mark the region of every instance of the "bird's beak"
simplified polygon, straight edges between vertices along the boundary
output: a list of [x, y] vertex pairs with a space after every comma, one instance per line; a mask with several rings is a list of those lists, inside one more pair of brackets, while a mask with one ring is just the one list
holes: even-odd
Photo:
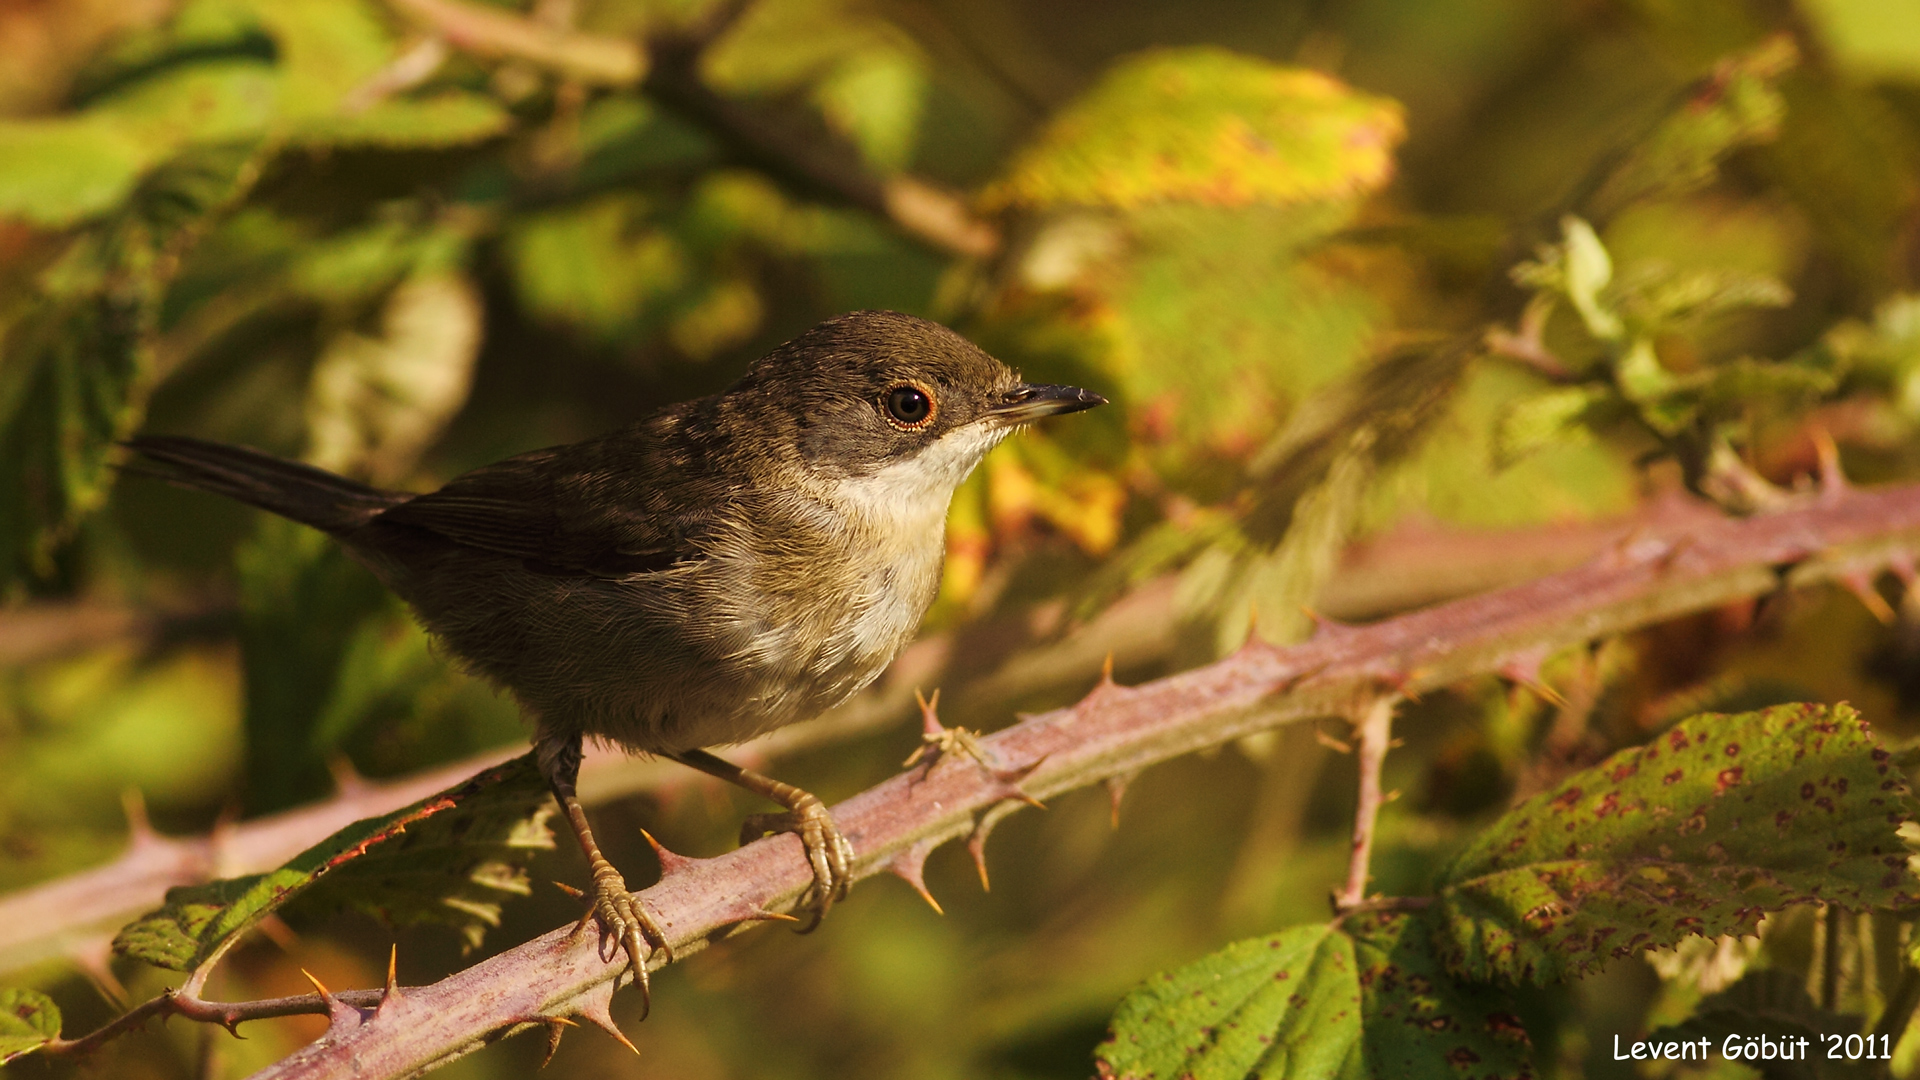
[[1081, 411], [1108, 403], [1106, 398], [1087, 390], [1070, 386], [1023, 383], [1002, 395], [998, 402], [989, 407], [987, 415], [1003, 425], [1025, 424], [1047, 416]]

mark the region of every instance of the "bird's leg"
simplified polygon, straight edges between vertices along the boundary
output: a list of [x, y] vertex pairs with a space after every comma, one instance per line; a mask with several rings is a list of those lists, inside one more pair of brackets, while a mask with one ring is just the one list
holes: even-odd
[[633, 980], [643, 994], [642, 1020], [650, 1009], [650, 983], [646, 961], [653, 949], [661, 950], [670, 963], [672, 956], [665, 934], [627, 887], [623, 877], [602, 854], [594, 838], [575, 788], [582, 755], [581, 735], [568, 736], [542, 736], [537, 743], [537, 760], [587, 859], [592, 883], [590, 905], [574, 932], [577, 936], [596, 918], [619, 950], [625, 951]]
[[852, 878], [853, 850], [819, 798], [806, 791], [733, 764], [701, 749], [667, 755], [682, 763], [760, 795], [787, 808], [787, 813], [750, 816], [742, 826], [742, 844], [769, 832], [793, 832], [801, 838], [814, 876], [811, 906], [814, 918], [801, 932], [815, 928], [836, 900], [845, 897]]

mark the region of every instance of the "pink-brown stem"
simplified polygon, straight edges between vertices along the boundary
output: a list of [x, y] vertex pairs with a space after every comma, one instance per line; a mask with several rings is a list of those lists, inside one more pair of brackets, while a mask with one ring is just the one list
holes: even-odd
[[[1034, 797], [1047, 798], [1285, 722], [1355, 712], [1386, 689], [1408, 695], [1500, 668], [1519, 652], [1572, 645], [1776, 589], [1830, 581], [1878, 567], [1909, 564], [1920, 539], [1919, 485], [1870, 492], [1856, 491], [1756, 517], [1702, 522], [1678, 534], [1637, 537], [1587, 566], [1516, 587], [1456, 602], [1283, 649], [1253, 643], [1219, 663], [1132, 688], [1103, 684], [1079, 704], [1030, 717], [981, 741], [989, 756], [1014, 768], [1033, 766], [1020, 786]], [[406, 995], [399, 1006], [335, 1021], [323, 1038], [256, 1075], [256, 1080], [392, 1077], [414, 1075], [472, 1051], [493, 1039], [568, 1013], [610, 1023], [607, 1001], [624, 962], [588, 935], [569, 940], [569, 925]], [[713, 859], [689, 860], [641, 895], [681, 959], [729, 935], [745, 923], [794, 905], [812, 880], [797, 837], [781, 834]], [[901, 853], [968, 835], [1009, 797], [1005, 784], [970, 761], [949, 758], [925, 774], [900, 774], [832, 810], [857, 854], [855, 877], [898, 870]]]
[[1386, 799], [1382, 783], [1382, 771], [1391, 740], [1391, 726], [1397, 698], [1391, 695], [1383, 695], [1368, 704], [1356, 725], [1358, 777], [1358, 800], [1355, 816], [1347, 881], [1335, 900], [1336, 909], [1343, 912], [1355, 908], [1364, 902], [1379, 811]]

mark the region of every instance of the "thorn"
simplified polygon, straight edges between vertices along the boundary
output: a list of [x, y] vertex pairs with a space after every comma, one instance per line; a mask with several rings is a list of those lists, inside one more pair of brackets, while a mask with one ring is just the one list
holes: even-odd
[[967, 849], [975, 864], [982, 887], [983, 892], [990, 892], [990, 880], [984, 854], [984, 846], [985, 836], [976, 830], [969, 838], [967, 842]]
[[996, 787], [994, 792], [1001, 800], [1010, 799], [1039, 810], [1047, 810], [1046, 804], [1027, 793], [1016, 784], [1007, 782], [1003, 782]]
[[568, 895], [576, 899], [584, 899], [585, 895], [584, 891], [569, 884], [558, 881], [552, 881], [553, 885]]
[[357, 1024], [364, 1020], [363, 1014], [356, 1008], [343, 1002], [336, 996], [310, 972], [300, 967], [301, 972], [315, 988], [322, 1000], [327, 1006], [330, 1019], [330, 1026], [340, 1026], [350, 1019]]
[[564, 1029], [568, 1027], [579, 1027], [577, 1023], [565, 1017], [536, 1015], [517, 1018], [509, 1023], [542, 1023], [548, 1028], [548, 1043], [546, 1053], [538, 1069], [542, 1070], [550, 1063], [560, 1045]]
[[1110, 823], [1112, 828], [1117, 830], [1120, 820], [1120, 811], [1123, 798], [1132, 780], [1138, 775], [1138, 771], [1134, 770], [1109, 776], [1104, 782], [1110, 798]]
[[1356, 632], [1355, 628], [1324, 616], [1309, 606], [1303, 605], [1299, 608], [1315, 625], [1308, 641], [1335, 640]]
[[1896, 621], [1897, 616], [1893, 609], [1878, 592], [1873, 583], [1873, 577], [1869, 572], [1856, 570], [1842, 575], [1837, 580], [1857, 597], [1874, 617], [1883, 624], [1890, 625]]
[[375, 1008], [376, 1016], [384, 1013], [391, 1002], [404, 999], [397, 981], [397, 943], [391, 945], [385, 983]]
[[333, 999], [333, 996], [328, 988], [310, 972], [304, 968], [299, 968], [301, 972], [314, 987], [318, 994], [324, 999]]
[[1320, 729], [1316, 723], [1312, 728], [1316, 742], [1323, 746], [1342, 754], [1352, 754], [1352, 747], [1349, 743], [1339, 740]]
[[685, 870], [695, 864], [698, 860], [675, 853], [667, 849], [646, 830], [641, 828], [642, 836], [648, 843], [655, 854], [660, 866], [662, 880], [671, 875]]
[[919, 688], [915, 689], [915, 700], [920, 710], [923, 727], [923, 734], [927, 736], [938, 736], [946, 730], [937, 717], [937, 711], [940, 695], [940, 688], [936, 687], [930, 697], [923, 696]]
[[1541, 676], [1541, 668], [1550, 651], [1545, 645], [1536, 645], [1512, 654], [1497, 669], [1497, 673], [1509, 681], [1524, 687], [1555, 706], [1564, 709], [1569, 705], [1566, 698], [1544, 682]]
[[936, 844], [933, 840], [923, 839], [900, 852], [888, 864], [888, 870], [908, 883], [937, 914], [944, 916], [944, 911], [926, 887], [924, 880], [924, 865], [927, 857]]
[[605, 1031], [638, 1056], [640, 1051], [621, 1031], [611, 1018], [610, 1004], [617, 978], [599, 984], [582, 995], [575, 1013]]
[[1104, 687], [1115, 685], [1114, 674], [1114, 653], [1110, 649], [1106, 654], [1102, 665], [1101, 676], [1099, 686]]
[[736, 921], [742, 922], [755, 921], [781, 921], [798, 923], [803, 920], [790, 914], [770, 911], [762, 908], [757, 908], [739, 917]]
[[1013, 811], [1014, 807], [1006, 803], [999, 803], [986, 810], [976, 822], [967, 840], [967, 848], [974, 862], [982, 884], [983, 892], [990, 892], [990, 881], [984, 854], [985, 843], [1000, 819]]

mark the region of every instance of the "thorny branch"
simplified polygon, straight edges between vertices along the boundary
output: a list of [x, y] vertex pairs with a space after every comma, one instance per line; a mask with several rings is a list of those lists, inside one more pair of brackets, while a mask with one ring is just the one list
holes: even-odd
[[[1357, 711], [1386, 694], [1412, 694], [1508, 666], [1514, 657], [1565, 647], [1777, 589], [1854, 579], [1891, 567], [1909, 579], [1920, 540], [1920, 485], [1871, 492], [1838, 489], [1792, 509], [1743, 520], [1716, 520], [1664, 535], [1635, 537], [1588, 565], [1522, 585], [1280, 649], [1255, 640], [1219, 663], [1129, 689], [1105, 679], [1076, 705], [1037, 715], [980, 740], [996, 771], [954, 754], [928, 771], [900, 774], [833, 809], [858, 854], [856, 877], [889, 871], [917, 884], [926, 855], [942, 842], [966, 836], [978, 854], [987, 829], [1024, 796], [1049, 797], [1286, 722]], [[535, 1025], [556, 1034], [564, 1017], [575, 1014], [615, 1032], [608, 1005], [623, 964], [589, 934], [575, 939], [566, 926], [425, 988], [381, 995], [371, 1010], [325, 994], [312, 1004], [332, 1017], [324, 1037], [257, 1075], [256, 1080], [412, 1075], [463, 1055], [492, 1040]], [[666, 931], [676, 957], [692, 955], [747, 923], [792, 906], [812, 880], [796, 837], [780, 834], [712, 859], [663, 858], [664, 878], [640, 897]], [[1022, 774], [1017, 788], [1003, 777]]]
[[859, 207], [880, 216], [911, 237], [950, 254], [980, 258], [993, 254], [1002, 244], [998, 227], [974, 215], [962, 198], [932, 182], [906, 174], [883, 177], [870, 170], [847, 140], [793, 129], [789, 124], [711, 90], [699, 71], [705, 50], [746, 12], [746, 0], [725, 0], [692, 26], [658, 34], [643, 43], [555, 28], [534, 19], [460, 0], [388, 0], [394, 8], [454, 46], [484, 57], [512, 58], [547, 68], [564, 77], [586, 85], [635, 86], [708, 129], [744, 161], [810, 196]]
[[[100, 977], [113, 930], [161, 903], [167, 888], [269, 869], [356, 819], [387, 813], [505, 759], [511, 748], [395, 780], [345, 785], [328, 801], [260, 819], [221, 826], [214, 835], [166, 837], [135, 828], [126, 852], [111, 863], [0, 896], [0, 973], [65, 955]], [[1009, 702], [1078, 685], [1095, 675], [1109, 657], [1125, 668], [1163, 664], [1179, 645], [1179, 634], [1165, 614], [1174, 582], [1166, 578], [1143, 586], [1070, 635], [1055, 640], [1044, 611], [987, 620], [961, 635], [931, 635], [908, 649], [880, 684], [820, 721], [788, 728], [734, 751], [743, 760], [760, 760], [878, 730], [911, 706], [915, 686], [946, 685], [949, 701], [965, 704], [962, 723], [1003, 716]], [[1337, 619], [1405, 610], [1499, 587], [1575, 565], [1628, 534], [1674, 528], [1716, 516], [1705, 504], [1677, 498], [1656, 500], [1630, 519], [1486, 532], [1452, 532], [1410, 525], [1350, 548], [1315, 607]], [[112, 641], [127, 640], [158, 649], [174, 636], [173, 615], [84, 603], [39, 605], [0, 613], [0, 666], [24, 664]], [[590, 753], [581, 781], [581, 796], [590, 806], [662, 787], [689, 777], [678, 765]], [[209, 606], [213, 620], [231, 617]]]

